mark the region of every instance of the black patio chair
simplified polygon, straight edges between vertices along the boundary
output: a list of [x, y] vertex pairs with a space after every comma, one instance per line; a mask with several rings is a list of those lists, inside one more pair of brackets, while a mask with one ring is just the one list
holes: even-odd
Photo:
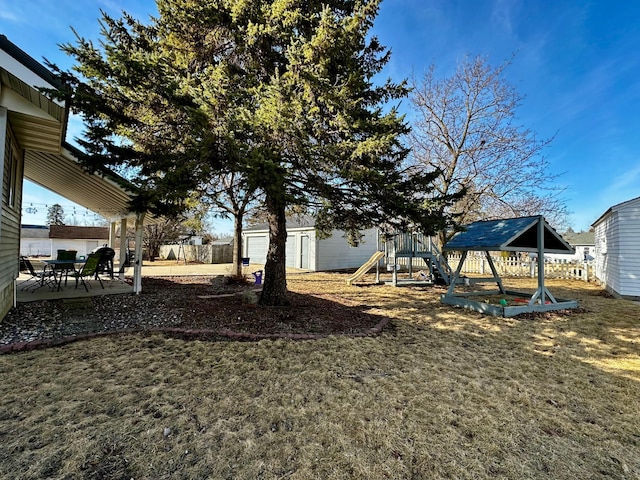
[[96, 272], [96, 279], [98, 275], [108, 275], [112, 280], [114, 277], [113, 266], [113, 262], [115, 255], [115, 250], [107, 246], [103, 246], [93, 250], [92, 252], [100, 255], [98, 266]]
[[76, 289], [80, 281], [88, 293], [90, 285], [85, 282], [85, 278], [87, 279], [91, 279], [91, 277], [95, 277], [99, 282], [102, 288], [104, 289], [104, 285], [101, 279], [97, 274], [100, 259], [100, 255], [96, 253], [90, 253], [87, 257], [85, 262], [80, 270], [74, 272], [73, 276], [75, 277], [76, 281]]
[[53, 270], [47, 268], [47, 265], [44, 266], [42, 271], [37, 271], [29, 259], [21, 255], [20, 260], [20, 271], [29, 274], [30, 278], [26, 280], [21, 289], [27, 291], [33, 287], [33, 291], [46, 285], [55, 285], [55, 275]]

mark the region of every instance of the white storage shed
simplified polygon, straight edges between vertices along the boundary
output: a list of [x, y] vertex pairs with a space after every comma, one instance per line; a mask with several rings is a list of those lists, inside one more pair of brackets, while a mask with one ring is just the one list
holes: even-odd
[[[291, 218], [287, 220], [286, 266], [313, 271], [324, 271], [357, 268], [367, 261], [377, 249], [377, 229], [370, 229], [362, 232], [363, 236], [357, 246], [351, 246], [347, 240], [344, 232], [336, 229], [329, 238], [319, 239], [316, 233], [314, 219], [307, 217]], [[252, 264], [265, 264], [269, 238], [268, 224], [261, 224], [246, 228], [243, 232], [243, 256], [249, 258]]]
[[640, 197], [632, 199], [615, 205], [610, 208], [592, 224], [595, 230], [595, 276], [608, 291], [617, 296], [632, 299], [640, 299]]

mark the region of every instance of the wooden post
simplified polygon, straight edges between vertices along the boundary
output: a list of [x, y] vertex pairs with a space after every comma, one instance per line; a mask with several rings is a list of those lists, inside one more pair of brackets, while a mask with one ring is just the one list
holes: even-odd
[[409, 246], [410, 254], [408, 267], [409, 271], [409, 278], [413, 278], [413, 256], [414, 258], [416, 252], [415, 249], [414, 234], [412, 233], [408, 233]]
[[140, 213], [136, 215], [135, 228], [135, 253], [134, 276], [134, 281], [133, 285], [134, 289], [134, 293], [139, 294], [142, 290], [141, 272], [142, 270], [142, 254], [143, 232], [143, 224], [145, 213]]
[[450, 283], [446, 295], [449, 296], [453, 295], [461, 270], [465, 260], [467, 257], [468, 251], [464, 250], [461, 257], [460, 261], [457, 267], [450, 280]]
[[501, 293], [505, 295], [506, 291], [503, 285], [500, 277], [492, 259], [489, 251], [486, 251], [485, 253], [490, 268], [494, 278], [496, 279], [496, 283], [499, 289], [500, 294]]
[[538, 229], [537, 233], [538, 237], [538, 287], [540, 302], [541, 305], [545, 305], [546, 296], [545, 292], [544, 277], [545, 272], [544, 255], [544, 222], [543, 217], [539, 217], [538, 224]]
[[392, 251], [392, 256], [390, 256], [393, 270], [392, 273], [392, 282], [393, 286], [397, 286], [397, 244], [398, 234], [395, 234], [393, 238]]
[[108, 245], [109, 247], [114, 248], [115, 246], [115, 242], [117, 230], [117, 225], [115, 221], [111, 221], [110, 224], [109, 234]]
[[127, 219], [123, 218], [120, 222], [120, 255], [119, 262], [121, 273], [119, 274], [119, 278], [122, 282], [124, 279], [124, 271], [122, 267], [126, 261], [131, 259], [127, 259], [128, 248], [127, 235], [126, 231], [127, 229]]

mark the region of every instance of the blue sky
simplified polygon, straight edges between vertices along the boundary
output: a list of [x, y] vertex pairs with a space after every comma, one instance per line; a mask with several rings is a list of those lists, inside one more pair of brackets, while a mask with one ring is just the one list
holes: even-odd
[[[384, 45], [392, 49], [391, 61], [384, 73], [397, 81], [412, 75], [420, 77], [432, 63], [441, 75], [448, 75], [465, 55], [484, 55], [494, 66], [516, 54], [505, 76], [525, 98], [517, 113], [519, 123], [535, 132], [539, 138], [556, 137], [545, 152], [553, 174], [563, 173], [558, 182], [567, 189], [563, 195], [572, 214], [571, 221], [574, 230], [585, 229], [611, 205], [640, 196], [640, 156], [636, 140], [640, 131], [640, 9], [640, 2], [505, 0], [384, 0], [374, 30]], [[73, 40], [71, 25], [83, 36], [97, 40], [99, 8], [117, 16], [123, 8], [137, 18], [145, 18], [156, 9], [152, 0], [57, 0], [0, 0], [0, 32], [36, 59], [46, 58], [68, 68], [70, 61], [59, 52], [57, 44]], [[26, 184], [24, 205], [60, 202], [71, 207], [70, 202]], [[67, 139], [80, 133], [80, 125], [72, 120]], [[23, 212], [23, 223], [43, 223], [35, 216]], [[218, 233], [230, 231], [229, 224], [216, 225]]]

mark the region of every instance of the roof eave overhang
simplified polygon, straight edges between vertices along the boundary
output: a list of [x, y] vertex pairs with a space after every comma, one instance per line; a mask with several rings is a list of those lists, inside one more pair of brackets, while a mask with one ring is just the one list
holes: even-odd
[[[134, 220], [140, 213], [130, 210], [130, 202], [134, 194], [122, 186], [123, 180], [116, 181], [117, 175], [90, 173], [85, 171], [76, 157], [68, 149], [63, 148], [60, 154], [29, 150], [25, 151], [25, 161], [24, 174], [25, 178], [66, 198], [73, 202], [106, 218], [112, 223], [123, 219]], [[159, 218], [146, 214], [145, 223], [149, 224], [158, 222]]]
[[39, 89], [55, 89], [59, 88], [53, 75], [23, 52], [22, 60], [10, 47], [14, 47], [6, 38], [2, 38], [0, 44], [9, 51], [0, 48], [0, 106], [7, 109], [14, 134], [22, 148], [59, 153], [65, 134], [68, 115], [68, 110], [66, 102], [46, 97]]

